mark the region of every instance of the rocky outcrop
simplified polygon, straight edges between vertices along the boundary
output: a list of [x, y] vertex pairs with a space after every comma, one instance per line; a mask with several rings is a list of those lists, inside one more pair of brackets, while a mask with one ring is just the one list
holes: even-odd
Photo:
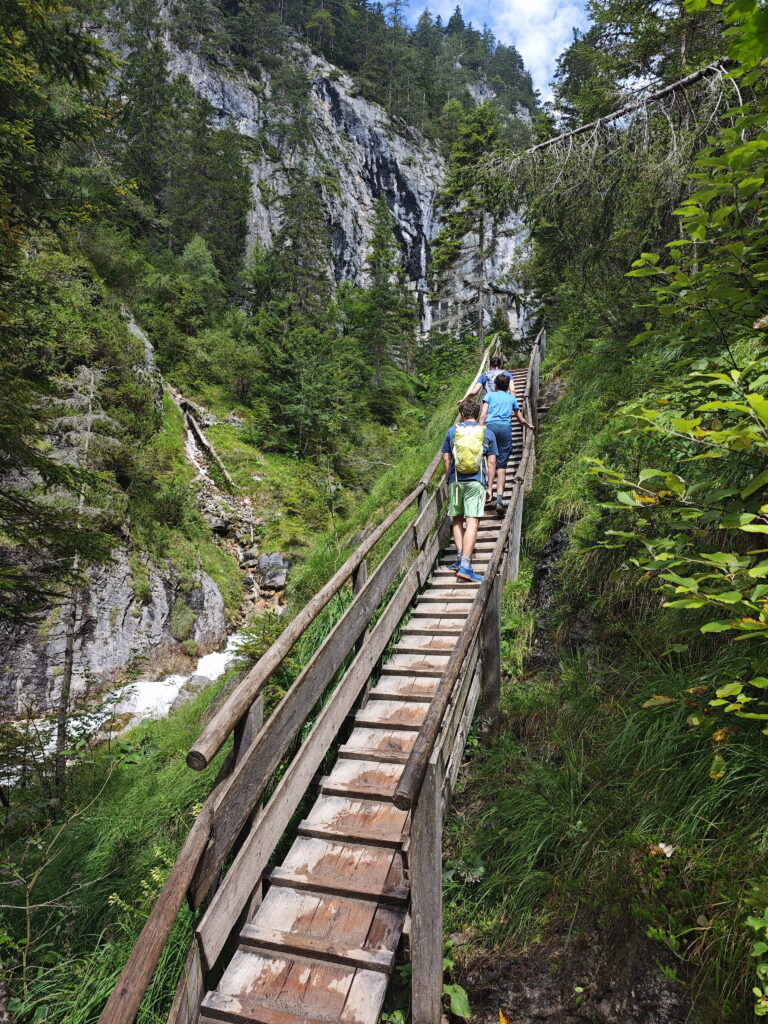
[[[282, 223], [280, 197], [288, 191], [288, 172], [301, 158], [309, 174], [324, 182], [322, 200], [331, 235], [335, 280], [365, 284], [375, 202], [383, 195], [395, 219], [395, 228], [410, 283], [419, 298], [423, 329], [430, 328], [433, 312], [428, 299], [427, 277], [432, 243], [440, 227], [434, 205], [445, 171], [445, 163], [436, 146], [407, 124], [395, 121], [380, 107], [360, 96], [353, 80], [336, 67], [297, 43], [292, 55], [303, 68], [311, 84], [309, 102], [311, 121], [307, 146], [301, 154], [280, 152], [269, 73], [265, 69], [257, 83], [242, 72], [211, 66], [195, 51], [179, 50], [167, 36], [170, 73], [187, 76], [198, 94], [208, 99], [223, 123], [233, 124], [241, 134], [260, 141], [261, 155], [251, 160], [252, 204], [249, 220], [249, 243], [271, 244]], [[499, 230], [495, 254], [486, 266], [486, 278], [493, 283], [489, 305], [499, 302], [512, 311], [511, 326], [518, 327], [519, 312], [513, 301], [520, 289], [514, 279], [514, 263], [525, 233], [518, 218], [510, 218]], [[475, 240], [467, 237], [467, 258], [461, 262], [445, 290], [447, 305], [466, 303], [475, 292], [476, 270], [472, 253]]]
[[[130, 559], [125, 549], [116, 549], [112, 563], [90, 569], [77, 624], [73, 693], [76, 697], [120, 678], [131, 665], [151, 656], [154, 667], [174, 656], [203, 654], [220, 648], [226, 640], [225, 604], [215, 582], [201, 570], [190, 580], [182, 580], [170, 564], [161, 569], [137, 557]], [[3, 626], [0, 630], [0, 703], [7, 714], [21, 713], [27, 706], [40, 714], [55, 704], [64, 657], [65, 634], [62, 608], [54, 608], [45, 618], [30, 626]]]

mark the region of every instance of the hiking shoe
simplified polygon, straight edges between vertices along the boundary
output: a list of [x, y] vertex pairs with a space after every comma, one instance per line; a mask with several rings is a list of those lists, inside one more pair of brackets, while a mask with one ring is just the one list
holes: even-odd
[[500, 516], [504, 516], [506, 512], [506, 505], [502, 497], [496, 497], [495, 508], [496, 513]]
[[464, 564], [459, 567], [455, 578], [462, 580], [475, 583], [479, 583], [483, 580], [483, 576], [474, 572], [470, 564]]
[[456, 572], [460, 568], [461, 562], [461, 556], [458, 554], [454, 562], [449, 565], [449, 571]]

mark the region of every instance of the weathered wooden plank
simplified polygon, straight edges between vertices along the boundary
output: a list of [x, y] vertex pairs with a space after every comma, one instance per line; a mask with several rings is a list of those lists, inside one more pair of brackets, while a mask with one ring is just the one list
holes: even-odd
[[412, 732], [391, 729], [387, 730], [363, 727], [355, 727], [352, 732], [347, 743], [340, 748], [338, 757], [359, 757], [361, 752], [371, 751], [370, 757], [367, 753], [364, 759], [384, 761], [390, 760], [397, 763], [403, 755], [406, 759], [412, 747], [415, 738]]
[[481, 691], [480, 674], [479, 666], [477, 666], [472, 679], [472, 683], [465, 703], [446, 768], [443, 792], [443, 803], [446, 813], [449, 806], [463, 758], [464, 749]]
[[443, 768], [442, 753], [438, 750], [429, 764], [414, 812], [409, 853], [409, 872], [412, 890], [411, 927], [412, 962], [412, 1024], [441, 1024], [443, 978], [442, 880], [442, 794]]
[[282, 1018], [294, 1024], [304, 1020], [326, 1024], [341, 1015], [355, 971], [352, 967], [332, 964], [306, 957], [293, 956], [271, 951], [248, 951], [240, 948], [234, 955], [215, 992], [209, 992], [203, 1002], [203, 1012], [216, 1019], [238, 1022], [258, 1021], [262, 1024], [283, 1024], [279, 1014], [291, 1016]]
[[315, 888], [338, 894], [396, 903], [402, 902], [408, 891], [404, 876], [401, 851], [374, 846], [299, 836], [292, 845], [281, 867], [273, 869], [270, 877], [273, 884], [291, 884], [286, 881], [288, 875], [307, 880], [308, 884], [296, 884], [295, 888]]
[[434, 673], [432, 677], [420, 676], [382, 676], [377, 684], [370, 692], [371, 700], [402, 700], [416, 702], [422, 702], [430, 699], [436, 690], [440, 674]]
[[398, 675], [414, 677], [425, 676], [440, 676], [447, 662], [448, 655], [437, 653], [411, 655], [396, 653], [384, 665], [384, 674], [394, 676]]
[[[330, 744], [350, 710], [360, 690], [384, 650], [419, 585], [417, 573], [420, 559], [426, 562], [434, 559], [437, 551], [436, 537], [415, 561], [372, 630], [365, 646], [357, 655], [331, 698], [320, 713], [309, 736], [289, 766], [268, 803], [258, 816], [251, 831], [197, 927], [206, 964], [214, 963], [225, 943], [229, 929], [266, 865], [273, 849], [290, 820], [295, 808], [320, 765]], [[357, 714], [364, 715], [367, 708]]]
[[376, 950], [355, 949], [344, 945], [340, 942], [271, 929], [250, 923], [242, 930], [240, 940], [243, 947], [277, 950], [338, 964], [389, 973], [394, 965], [395, 951], [388, 952]]
[[197, 1024], [199, 1016], [201, 1003], [206, 991], [207, 987], [196, 941], [193, 936], [166, 1024]]
[[[393, 547], [366, 584], [358, 598], [348, 609], [314, 655], [234, 769], [229, 785], [216, 807], [213, 834], [195, 879], [193, 890], [194, 906], [199, 906], [239, 834], [293, 739], [346, 657], [401, 567], [413, 544], [412, 534], [407, 530]], [[357, 655], [368, 668], [364, 678], [360, 679], [359, 665], [353, 678], [360, 681], [354, 694], [349, 693], [349, 685], [344, 689], [350, 707], [376, 660], [370, 658], [370, 650], [366, 646]], [[418, 585], [413, 566], [409, 572], [408, 599], [402, 601], [401, 616]], [[336, 693], [326, 707], [336, 702]], [[377, 659], [384, 649], [386, 640], [378, 652]]]
[[[278, 887], [284, 886], [296, 889], [341, 896], [352, 896], [358, 899], [370, 901], [374, 904], [389, 904], [395, 907], [405, 907], [409, 899], [410, 891], [407, 885], [403, 884], [398, 888], [380, 889], [367, 887], [365, 883], [353, 879], [340, 882], [319, 881], [310, 875], [296, 873], [282, 867], [273, 869], [269, 874], [269, 880], [272, 885]], [[393, 852], [391, 848], [383, 847], [375, 848], [370, 849], [379, 849], [383, 852]]]
[[481, 626], [482, 638], [481, 658], [482, 662], [483, 715], [482, 738], [487, 743], [493, 742], [498, 733], [500, 710], [501, 678], [501, 608], [502, 586], [501, 574], [496, 574]]
[[393, 803], [366, 799], [335, 796], [324, 796], [317, 800], [304, 820], [298, 826], [299, 835], [318, 837], [331, 837], [357, 843], [391, 846], [396, 847], [402, 840], [408, 816], [407, 812], [396, 808]]
[[184, 900], [194, 872], [208, 840], [213, 819], [210, 807], [205, 806], [193, 825], [121, 974], [99, 1018], [99, 1024], [126, 1024], [134, 1019]]
[[422, 632], [418, 634], [403, 634], [403, 638], [396, 644], [395, 650], [399, 653], [411, 654], [430, 653], [439, 653], [450, 654], [455, 643], [454, 638]]
[[355, 720], [358, 725], [376, 728], [410, 730], [418, 732], [427, 713], [429, 704], [421, 702], [391, 701], [376, 700], [370, 702], [365, 708], [356, 713]]

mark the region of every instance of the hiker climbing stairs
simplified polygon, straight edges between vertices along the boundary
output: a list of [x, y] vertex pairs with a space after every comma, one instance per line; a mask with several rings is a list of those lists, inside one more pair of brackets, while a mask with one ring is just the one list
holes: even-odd
[[[441, 457], [436, 457], [416, 491], [392, 513], [288, 628], [272, 661], [279, 661], [336, 585], [352, 578], [354, 599], [266, 724], [262, 723], [259, 692], [270, 670], [269, 651], [240, 685], [247, 693], [219, 711], [187, 758], [196, 767], [207, 765], [235, 724], [235, 744], [230, 761], [198, 820], [204, 820], [187, 869], [181, 855], [174, 868], [185, 881], [175, 896], [203, 909], [168, 1021], [177, 1024], [333, 1024], [376, 1024], [405, 933], [409, 932], [414, 952], [414, 1021], [433, 1024], [442, 986], [442, 928], [439, 907], [430, 926], [423, 908], [438, 892], [439, 842], [423, 843], [424, 821], [440, 830], [481, 693], [484, 698], [483, 728], [493, 730], [493, 707], [498, 708], [500, 593], [504, 575], [516, 572], [524, 479], [532, 465], [532, 442], [515, 421], [503, 517], [489, 504], [480, 522], [473, 565], [484, 581], [464, 582], [450, 568], [456, 550], [449, 546]], [[135, 983], [144, 932], [133, 955], [100, 1022], [132, 1021], [142, 993]], [[328, 684], [342, 675], [266, 803], [262, 803], [266, 783], [307, 716], [291, 709], [299, 704], [309, 713]], [[417, 512], [369, 577], [364, 554], [409, 507]], [[540, 337], [529, 367], [513, 373], [517, 394], [530, 405], [543, 345]], [[271, 854], [292, 818], [294, 839], [278, 866], [270, 866]], [[295, 815], [308, 783], [315, 785], [316, 797], [296, 824]], [[428, 814], [425, 794], [437, 772], [437, 805]], [[226, 856], [233, 855], [226, 874], [220, 875]], [[280, 750], [264, 758], [279, 739]]]

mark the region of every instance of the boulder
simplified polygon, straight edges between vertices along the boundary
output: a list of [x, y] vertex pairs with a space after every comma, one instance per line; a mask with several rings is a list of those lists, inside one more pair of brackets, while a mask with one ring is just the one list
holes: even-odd
[[206, 676], [194, 674], [183, 685], [170, 707], [169, 713], [176, 711], [191, 701], [204, 689], [213, 682]]
[[260, 555], [258, 561], [258, 570], [261, 577], [261, 589], [266, 590], [281, 590], [285, 588], [287, 580], [287, 575], [290, 563], [286, 556], [279, 552]]

